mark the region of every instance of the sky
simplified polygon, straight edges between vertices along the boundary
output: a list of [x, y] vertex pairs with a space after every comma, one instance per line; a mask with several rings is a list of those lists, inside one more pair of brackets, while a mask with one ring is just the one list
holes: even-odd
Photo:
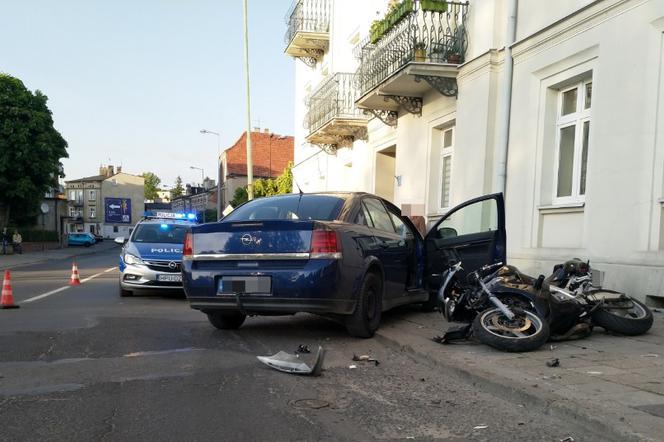
[[[199, 134], [201, 129], [221, 132], [221, 150], [235, 143], [246, 127], [242, 0], [0, 0], [0, 71], [21, 79], [29, 90], [39, 89], [48, 96], [56, 128], [68, 142], [69, 158], [62, 160], [67, 180], [97, 174], [100, 163], [122, 165], [125, 172], [137, 174], [147, 171], [155, 172], [166, 185], [172, 185], [179, 174], [185, 182], [201, 182], [201, 171], [189, 167], [201, 167], [214, 179], [217, 150], [217, 136]], [[249, 14], [252, 127], [268, 128], [276, 134], [289, 135], [293, 132], [294, 61], [284, 54], [285, 15], [291, 0], [248, 0]]]

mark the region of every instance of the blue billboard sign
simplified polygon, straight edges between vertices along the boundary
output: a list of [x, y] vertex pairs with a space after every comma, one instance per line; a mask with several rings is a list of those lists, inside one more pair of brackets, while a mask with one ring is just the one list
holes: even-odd
[[120, 223], [131, 224], [131, 199], [127, 198], [105, 198], [105, 223]]

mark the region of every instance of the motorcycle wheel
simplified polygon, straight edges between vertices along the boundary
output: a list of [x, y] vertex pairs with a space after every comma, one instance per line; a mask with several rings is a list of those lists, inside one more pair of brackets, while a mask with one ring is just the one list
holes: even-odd
[[515, 310], [516, 315], [514, 319], [510, 320], [497, 308], [490, 308], [477, 315], [473, 323], [473, 332], [482, 343], [503, 351], [512, 352], [524, 352], [536, 350], [546, 343], [549, 337], [550, 331], [548, 322], [541, 318], [537, 314], [530, 311], [521, 309]]
[[618, 292], [607, 290], [598, 290], [591, 293], [594, 297], [601, 299], [603, 294], [614, 298], [618, 295], [622, 295], [620, 299], [605, 299], [600, 307], [599, 307], [592, 313], [591, 317], [594, 323], [609, 331], [625, 335], [632, 336], [643, 334], [647, 332], [653, 325], [653, 314], [647, 306], [640, 302], [628, 296]]

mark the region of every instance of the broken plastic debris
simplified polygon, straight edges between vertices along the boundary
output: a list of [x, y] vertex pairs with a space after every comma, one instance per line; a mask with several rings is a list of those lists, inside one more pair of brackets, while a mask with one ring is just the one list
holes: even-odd
[[640, 356], [642, 357], [655, 358], [659, 357], [659, 355], [657, 354], [645, 354]]
[[549, 367], [558, 367], [560, 366], [560, 362], [558, 358], [556, 358], [546, 362], [546, 365]]
[[568, 437], [561, 439], [560, 442], [575, 442], [575, 439], [573, 437], [569, 436]]
[[349, 367], [347, 368], [352, 369], [356, 369], [357, 367], [357, 366], [353, 364], [354, 365], [349, 365]]
[[594, 375], [599, 375], [603, 374], [603, 372], [595, 371], [590, 371], [586, 372], [587, 374]]
[[375, 366], [378, 366], [380, 362], [376, 359], [368, 355], [364, 355], [358, 356], [354, 354], [352, 358], [353, 361], [358, 362], [360, 361], [373, 362]]
[[310, 366], [296, 355], [291, 354], [281, 351], [272, 356], [257, 356], [258, 360], [262, 362], [270, 367], [279, 371], [290, 373], [317, 376], [321, 375], [325, 351], [321, 346], [319, 346], [313, 366]]
[[550, 351], [552, 351], [556, 349], [558, 347], [554, 345], [550, 345]]
[[296, 353], [311, 353], [309, 346], [300, 344], [302, 345], [299, 345], [296, 351]]
[[478, 425], [473, 428], [475, 430], [481, 429], [485, 429], [488, 428], [488, 425]]

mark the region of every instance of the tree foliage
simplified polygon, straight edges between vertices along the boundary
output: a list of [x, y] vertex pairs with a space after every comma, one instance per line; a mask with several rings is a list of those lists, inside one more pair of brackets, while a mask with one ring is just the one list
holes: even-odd
[[[268, 196], [272, 196], [282, 194], [292, 193], [292, 185], [293, 181], [292, 168], [292, 162], [289, 162], [282, 174], [275, 179], [258, 179], [254, 181], [254, 198], [258, 198]], [[248, 200], [248, 195], [246, 186], [235, 189], [234, 197], [230, 204], [235, 207]]]
[[154, 200], [158, 198], [158, 193], [159, 187], [161, 180], [157, 175], [151, 172], [145, 172], [141, 175], [144, 179], [144, 185], [145, 199], [150, 200]]
[[181, 177], [177, 176], [175, 184], [171, 191], [171, 199], [182, 196], [184, 193], [184, 189]]
[[52, 114], [47, 105], [48, 97], [38, 90], [33, 93], [18, 79], [9, 75], [0, 73], [0, 225], [6, 225], [9, 220], [18, 225], [31, 222], [37, 214], [40, 201], [45, 193], [57, 185], [59, 178], [64, 177], [60, 160], [67, 157], [67, 143], [58, 131], [54, 128]]

